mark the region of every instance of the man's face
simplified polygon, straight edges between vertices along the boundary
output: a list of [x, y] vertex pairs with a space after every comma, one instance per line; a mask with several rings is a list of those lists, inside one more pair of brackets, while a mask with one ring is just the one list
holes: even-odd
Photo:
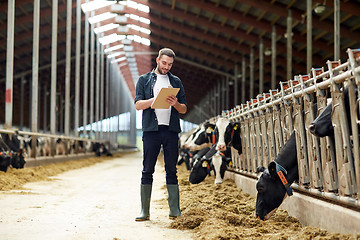
[[173, 64], [174, 59], [173, 58], [166, 55], [162, 55], [160, 58], [156, 58], [158, 72], [164, 75], [168, 73], [166, 72], [169, 72]]

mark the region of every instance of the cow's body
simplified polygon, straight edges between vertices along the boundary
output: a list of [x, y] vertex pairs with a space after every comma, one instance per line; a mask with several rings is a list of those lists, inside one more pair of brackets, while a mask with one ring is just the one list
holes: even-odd
[[298, 173], [298, 168], [296, 146], [296, 141], [295, 132], [293, 132], [290, 137], [281, 150], [273, 162], [270, 162], [269, 166], [263, 172], [258, 180], [257, 185], [256, 183], [257, 193], [256, 208], [255, 213], [256, 217], [265, 220], [269, 219], [281, 204], [286, 196], [287, 190], [285, 186], [282, 182], [277, 172], [280, 170], [285, 177], [287, 181], [289, 186], [296, 180], [299, 178]]

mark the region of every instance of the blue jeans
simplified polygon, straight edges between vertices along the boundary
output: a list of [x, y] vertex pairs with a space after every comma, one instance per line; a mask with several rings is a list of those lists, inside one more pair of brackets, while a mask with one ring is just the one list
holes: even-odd
[[168, 126], [159, 125], [158, 131], [144, 131], [142, 139], [143, 141], [143, 168], [142, 173], [141, 184], [152, 184], [153, 180], [153, 174], [155, 170], [155, 166], [162, 144], [163, 148], [164, 157], [166, 176], [166, 184], [178, 184], [177, 175], [176, 176], [177, 171], [176, 166], [179, 152], [178, 151], [178, 133], [174, 132], [168, 130]]

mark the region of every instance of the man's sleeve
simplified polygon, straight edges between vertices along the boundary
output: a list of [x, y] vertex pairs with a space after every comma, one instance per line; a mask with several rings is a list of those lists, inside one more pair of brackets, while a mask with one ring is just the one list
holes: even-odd
[[134, 100], [134, 104], [135, 103], [140, 100], [144, 100], [145, 99], [144, 90], [144, 85], [142, 80], [141, 77], [140, 77], [137, 82], [136, 87], [136, 95]]
[[180, 89], [178, 95], [178, 101], [179, 103], [187, 105], [186, 100], [186, 98], [184, 88], [181, 81], [180, 82]]

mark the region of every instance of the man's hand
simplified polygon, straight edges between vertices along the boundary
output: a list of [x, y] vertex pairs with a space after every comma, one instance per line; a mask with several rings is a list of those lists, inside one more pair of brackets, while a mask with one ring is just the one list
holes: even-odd
[[167, 97], [166, 100], [171, 106], [173, 106], [177, 103], [177, 99], [176, 96], [172, 95], [171, 95]]
[[166, 100], [169, 104], [175, 108], [179, 113], [184, 114], [187, 112], [187, 108], [185, 104], [183, 104], [179, 103], [176, 97], [177, 96], [171, 95], [167, 97]]

